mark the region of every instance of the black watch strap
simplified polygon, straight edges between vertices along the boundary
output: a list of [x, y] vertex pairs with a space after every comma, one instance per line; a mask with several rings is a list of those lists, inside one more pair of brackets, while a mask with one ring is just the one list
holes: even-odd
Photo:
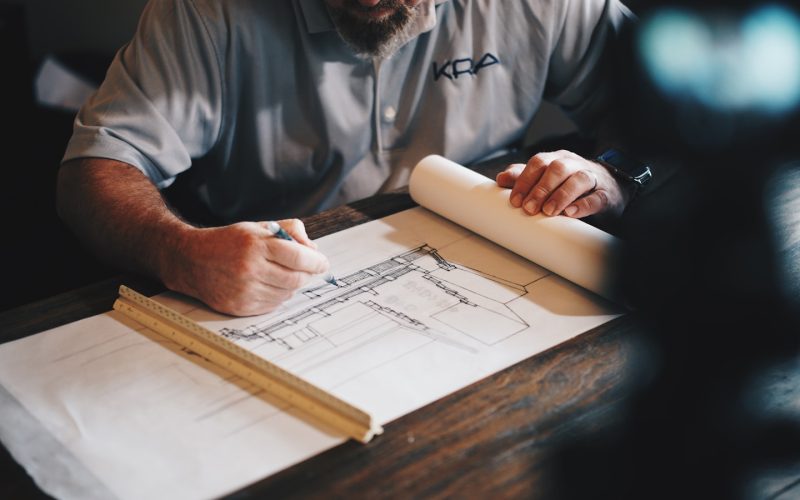
[[605, 151], [594, 159], [606, 168], [617, 178], [631, 184], [635, 187], [636, 192], [652, 180], [653, 175], [649, 166], [642, 162], [635, 160], [618, 150], [613, 148]]

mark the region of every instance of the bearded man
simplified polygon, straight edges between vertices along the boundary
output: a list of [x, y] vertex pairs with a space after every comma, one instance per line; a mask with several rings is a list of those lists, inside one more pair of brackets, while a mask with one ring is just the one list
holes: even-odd
[[[280, 221], [301, 245], [273, 237], [265, 221], [302, 216], [406, 184], [410, 169], [424, 156], [433, 152], [467, 165], [519, 143], [544, 98], [558, 104], [585, 130], [595, 130], [605, 117], [607, 68], [602, 64], [604, 50], [631, 13], [615, 0], [150, 0], [134, 37], [116, 56], [101, 87], [80, 111], [59, 174], [58, 213], [91, 249], [117, 265], [154, 276], [171, 289], [194, 296], [221, 312], [244, 315], [268, 312], [278, 306], [311, 276], [326, 271], [327, 259], [315, 249], [298, 220]], [[500, 175], [497, 182], [513, 188], [510, 203], [531, 214], [582, 216], [624, 209], [629, 192], [601, 165], [566, 151], [542, 154]], [[214, 218], [215, 225], [202, 228], [182, 219], [165, 202], [161, 192], [179, 178], [196, 203]]]

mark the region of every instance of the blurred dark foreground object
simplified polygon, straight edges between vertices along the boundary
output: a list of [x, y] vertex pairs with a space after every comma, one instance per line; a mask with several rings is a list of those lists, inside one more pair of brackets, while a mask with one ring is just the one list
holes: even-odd
[[[625, 38], [618, 68], [620, 127], [635, 139], [640, 157], [680, 164], [676, 174], [657, 197], [659, 205], [643, 203], [625, 217], [626, 254], [622, 256], [621, 286], [644, 326], [629, 364], [630, 395], [618, 410], [620, 415], [612, 427], [567, 441], [554, 460], [553, 498], [784, 498], [800, 496], [800, 214], [800, 143], [797, 139], [800, 93], [800, 18], [789, 6], [777, 6], [781, 18], [773, 17], [775, 6], [741, 2], [697, 5], [653, 2], [651, 7], [640, 9], [641, 24]], [[738, 64], [789, 54], [785, 59], [771, 62], [776, 78], [796, 73], [798, 87], [785, 86], [782, 97], [751, 88], [737, 89], [739, 97], [729, 95], [732, 75], [741, 74], [728, 62], [715, 62], [716, 56], [744, 53], [748, 50], [765, 50], [733, 61]], [[665, 86], [650, 57], [664, 57], [663, 65], [699, 68], [693, 58], [701, 55], [713, 74], [699, 83], [689, 73]], [[671, 24], [670, 39], [652, 41], [653, 19], [690, 23], [684, 31]], [[759, 31], [768, 40], [753, 41], [748, 27], [765, 19], [777, 23]], [[787, 40], [791, 50], [774, 47], [769, 40]], [[710, 42], [706, 47], [684, 43], [694, 35], [699, 43]], [[663, 42], [669, 51], [643, 50]], [[787, 26], [787, 36], [773, 37]], [[764, 104], [783, 101], [783, 107]]]

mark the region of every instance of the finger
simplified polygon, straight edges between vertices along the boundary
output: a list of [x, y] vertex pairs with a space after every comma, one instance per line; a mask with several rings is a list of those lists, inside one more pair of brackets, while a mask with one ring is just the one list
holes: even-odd
[[521, 163], [516, 163], [508, 166], [504, 171], [497, 174], [496, 181], [499, 186], [505, 188], [512, 188], [514, 184], [526, 165]]
[[609, 199], [607, 193], [603, 190], [597, 190], [575, 201], [564, 209], [564, 214], [569, 217], [580, 218], [602, 212], [609, 206]]
[[268, 313], [274, 310], [293, 295], [294, 290], [287, 290], [275, 287], [264, 283], [254, 282], [249, 288], [246, 294], [242, 294], [234, 299], [228, 298], [212, 307], [222, 312], [239, 316], [248, 316]]
[[281, 289], [277, 287], [262, 283], [254, 290], [252, 300], [240, 309], [247, 312], [246, 315], [265, 314], [273, 311], [293, 296], [294, 290]]
[[301, 220], [295, 218], [295, 219], [278, 220], [279, 225], [287, 231], [294, 239], [302, 244], [316, 249], [316, 245], [307, 235], [304, 224]]
[[550, 196], [544, 204], [541, 211], [546, 215], [550, 216], [562, 213], [568, 205], [593, 190], [597, 185], [597, 178], [595, 174], [588, 170], [580, 170], [567, 178]]
[[538, 154], [531, 158], [523, 170], [517, 178], [513, 186], [510, 196], [510, 201], [513, 207], [518, 207], [522, 206], [523, 201], [529, 194], [534, 185], [538, 182], [547, 168], [547, 164], [543, 158], [544, 155]]
[[283, 293], [291, 293], [303, 287], [312, 279], [314, 275], [306, 272], [293, 270], [271, 261], [263, 270], [258, 279], [267, 289], [272, 288]]
[[522, 203], [523, 208], [529, 215], [534, 215], [540, 212], [544, 204], [555, 190], [566, 180], [570, 172], [568, 167], [564, 161], [560, 160], [553, 160], [542, 173], [537, 183], [531, 187], [527, 195]]
[[299, 271], [311, 274], [320, 274], [326, 272], [329, 267], [328, 259], [321, 253], [313, 248], [290, 241], [283, 240], [278, 238], [266, 238], [266, 258], [267, 260], [281, 265], [293, 271]]

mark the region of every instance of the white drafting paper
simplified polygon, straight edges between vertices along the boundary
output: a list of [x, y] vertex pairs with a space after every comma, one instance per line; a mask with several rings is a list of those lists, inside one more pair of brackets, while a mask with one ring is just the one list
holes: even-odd
[[[316, 242], [329, 257], [340, 287], [321, 282], [301, 292], [272, 315], [236, 319], [213, 313], [196, 302], [174, 294], [162, 294], [158, 300], [369, 412], [383, 425], [430, 402], [614, 318], [620, 311], [608, 301], [420, 207], [322, 238]], [[343, 442], [345, 438], [304, 419], [233, 376], [112, 311], [0, 346], [0, 384], [36, 420], [35, 425], [52, 435], [61, 446], [9, 446], [7, 421], [0, 422], [0, 435], [13, 454], [44, 490], [60, 498], [104, 495], [98, 490], [75, 495], [74, 475], [59, 475], [40, 464], [66, 454], [86, 471], [79, 484], [96, 484], [119, 498], [211, 498], [229, 493]]]

